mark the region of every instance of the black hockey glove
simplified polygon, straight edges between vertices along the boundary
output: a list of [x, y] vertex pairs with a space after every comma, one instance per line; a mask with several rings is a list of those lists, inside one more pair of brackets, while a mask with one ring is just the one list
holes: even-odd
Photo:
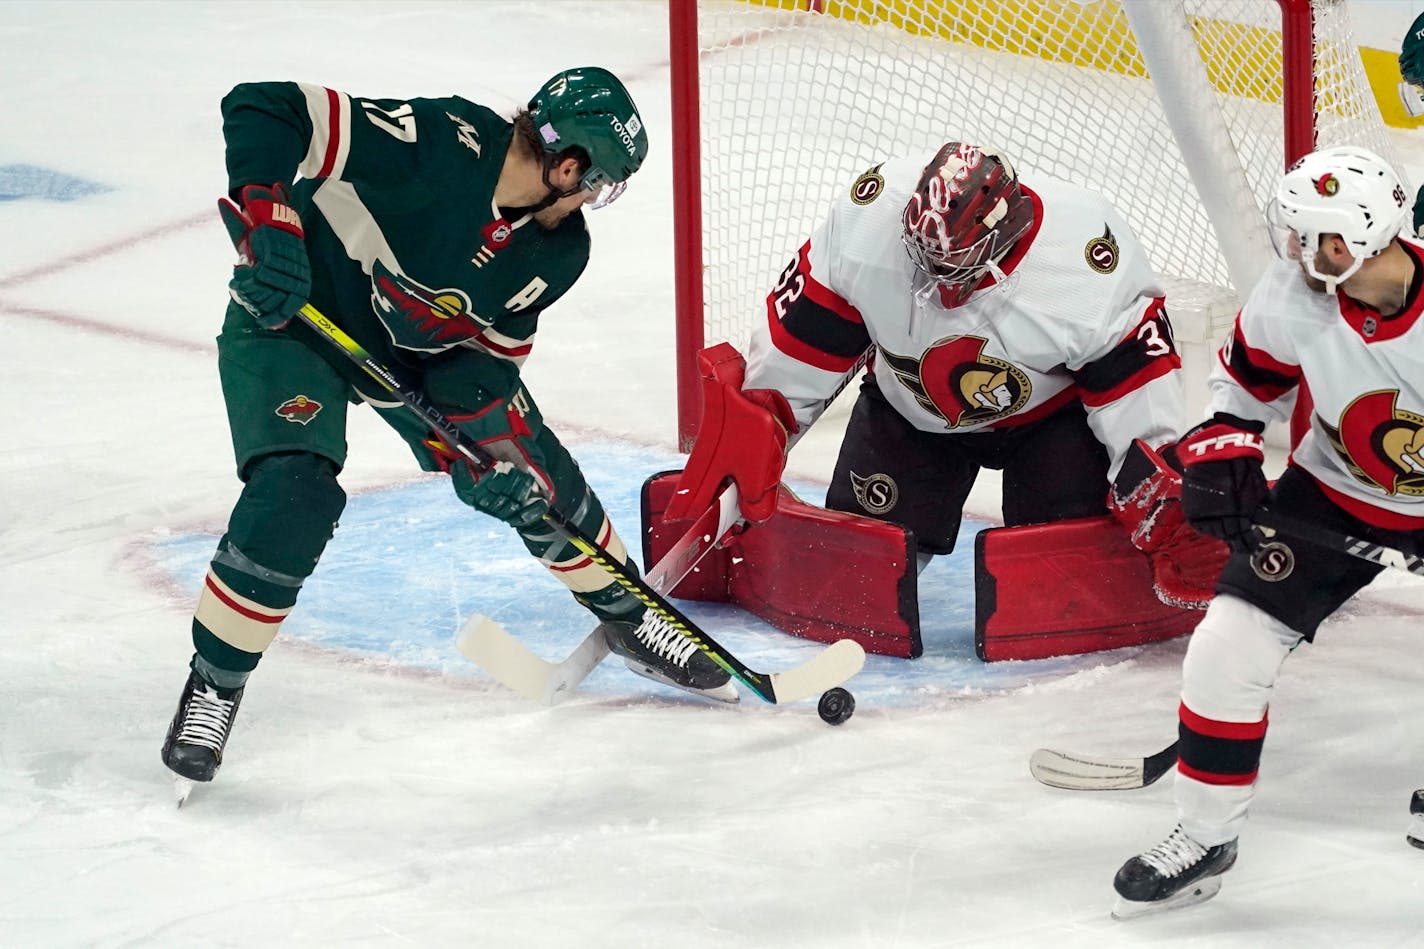
[[1184, 466], [1182, 493], [1183, 512], [1190, 525], [1200, 533], [1222, 539], [1235, 551], [1250, 551], [1258, 544], [1260, 536], [1252, 517], [1270, 492], [1263, 471], [1263, 424], [1218, 412], [1213, 418], [1189, 431], [1178, 444], [1178, 458]]
[[247, 185], [239, 193], [240, 207], [227, 197], [219, 200], [219, 211], [231, 239], [240, 256], [229, 285], [230, 295], [266, 329], [281, 330], [309, 298], [312, 284], [312, 274], [299, 215], [289, 204], [286, 188], [278, 182], [270, 187]]

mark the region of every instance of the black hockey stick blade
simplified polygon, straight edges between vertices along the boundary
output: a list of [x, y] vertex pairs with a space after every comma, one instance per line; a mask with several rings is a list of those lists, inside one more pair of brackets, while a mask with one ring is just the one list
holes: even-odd
[[1389, 546], [1372, 542], [1334, 531], [1324, 526], [1294, 519], [1264, 505], [1257, 512], [1255, 519], [1258, 526], [1270, 533], [1276, 533], [1385, 566], [1424, 576], [1424, 557], [1417, 556]]
[[1178, 745], [1176, 741], [1160, 751], [1147, 757], [1099, 756], [1064, 752], [1048, 749], [1037, 749], [1031, 756], [1029, 765], [1032, 776], [1041, 783], [1052, 787], [1074, 790], [1116, 790], [1141, 788], [1153, 784], [1176, 765]]

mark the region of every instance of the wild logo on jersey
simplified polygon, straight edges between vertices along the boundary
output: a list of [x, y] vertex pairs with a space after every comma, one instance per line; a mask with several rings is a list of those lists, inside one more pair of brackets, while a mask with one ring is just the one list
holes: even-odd
[[298, 395], [283, 402], [275, 408], [274, 413], [288, 421], [307, 426], [323, 408], [322, 404], [304, 395]]
[[911, 392], [922, 407], [944, 419], [948, 429], [992, 423], [1015, 413], [1028, 402], [1033, 387], [1024, 372], [1009, 363], [984, 354], [988, 339], [974, 336], [955, 336], [936, 341], [917, 359], [880, 350], [897, 379]]
[[392, 271], [377, 259], [372, 268], [372, 303], [396, 346], [417, 351], [439, 352], [476, 335], [490, 324], [473, 313], [470, 299], [465, 292], [457, 288], [435, 290], [420, 284], [406, 276]]
[[1397, 408], [1399, 392], [1395, 390], [1380, 390], [1363, 395], [1352, 402], [1341, 414], [1339, 428], [1334, 428], [1322, 422], [1332, 446], [1355, 478], [1390, 495], [1424, 497], [1424, 416]]

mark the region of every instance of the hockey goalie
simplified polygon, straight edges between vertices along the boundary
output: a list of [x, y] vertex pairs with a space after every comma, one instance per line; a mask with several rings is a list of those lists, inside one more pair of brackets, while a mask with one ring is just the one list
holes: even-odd
[[[1180, 364], [1159, 282], [1129, 226], [1102, 195], [1050, 178], [1021, 182], [1007, 157], [991, 149], [950, 141], [935, 153], [881, 161], [848, 184], [772, 288], [746, 361], [727, 343], [703, 352], [703, 423], [685, 471], [656, 476], [644, 487], [645, 557], [650, 563], [680, 524], [702, 512], [727, 482], [737, 486], [748, 527], [673, 594], [737, 602], [782, 629], [823, 641], [851, 635], [870, 651], [911, 658], [921, 653], [916, 588], [917, 571], [954, 548], [966, 499], [981, 468], [1002, 471], [1004, 527], [982, 531], [976, 541], [976, 648], [981, 659], [1036, 658], [1143, 643], [1187, 632], [1208, 601], [1227, 548], [1192, 531], [1180, 513], [1180, 480], [1172, 447], [1184, 423]], [[787, 451], [864, 364], [865, 370], [822, 509], [803, 503], [779, 483]]]

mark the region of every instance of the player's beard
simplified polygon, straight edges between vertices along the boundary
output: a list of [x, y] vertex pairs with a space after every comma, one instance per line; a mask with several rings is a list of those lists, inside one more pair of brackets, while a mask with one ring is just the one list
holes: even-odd
[[[1317, 251], [1313, 264], [1316, 272], [1330, 276], [1338, 276], [1344, 272], [1344, 267], [1330, 260], [1325, 251], [1322, 249]], [[1308, 287], [1316, 293], [1327, 293], [1326, 282], [1313, 276], [1306, 267], [1305, 262], [1301, 260], [1300, 264], [1303, 277]]]
[[567, 216], [583, 207], [587, 197], [587, 192], [580, 191], [577, 195], [580, 200], [574, 201], [567, 197], [560, 199], [553, 204], [534, 213], [534, 218], [537, 224], [545, 230], [555, 230]]

